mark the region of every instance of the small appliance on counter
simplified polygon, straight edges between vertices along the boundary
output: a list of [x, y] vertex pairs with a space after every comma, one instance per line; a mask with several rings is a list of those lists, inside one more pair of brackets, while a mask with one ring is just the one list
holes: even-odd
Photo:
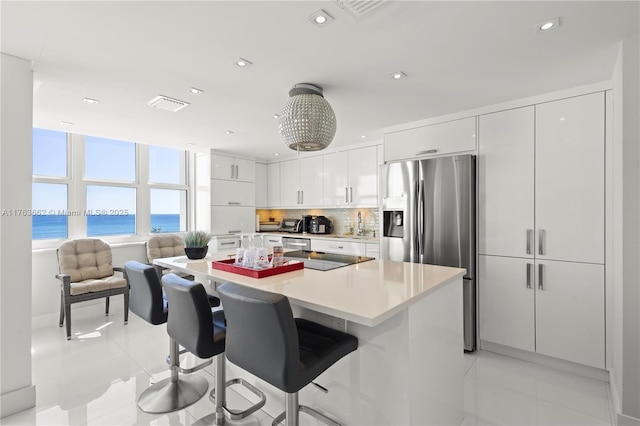
[[324, 216], [315, 216], [310, 220], [309, 229], [308, 233], [317, 234], [328, 234], [332, 233], [333, 229], [333, 225], [331, 221]]
[[268, 220], [270, 221], [260, 221], [259, 224], [259, 231], [262, 232], [276, 231], [280, 230], [280, 222], [276, 221]]
[[298, 233], [302, 232], [302, 219], [284, 218], [280, 224], [279, 231], [283, 232]]
[[301, 232], [304, 233], [309, 233], [310, 231], [311, 220], [313, 219], [313, 215], [303, 215], [302, 217]]

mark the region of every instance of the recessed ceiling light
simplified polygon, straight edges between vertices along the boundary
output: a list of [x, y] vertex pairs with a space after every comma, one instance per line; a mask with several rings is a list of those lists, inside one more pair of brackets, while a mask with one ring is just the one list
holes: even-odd
[[280, 153], [276, 152], [275, 151], [274, 156], [279, 156], [279, 154]]
[[560, 20], [557, 16], [557, 18], [550, 19], [538, 24], [534, 25], [534, 31], [537, 33], [546, 32], [559, 27], [560, 25]]
[[226, 130], [224, 133], [228, 135], [233, 134], [234, 132], [230, 130]]
[[192, 86], [189, 90], [190, 93], [195, 95], [199, 95], [199, 94], [203, 93], [203, 90], [193, 87]]
[[253, 63], [245, 59], [241, 58], [240, 58], [233, 62], [233, 64], [239, 67], [244, 68], [249, 66], [253, 64]]
[[191, 143], [187, 143], [188, 146], [195, 146], [195, 143], [189, 142]]
[[60, 124], [60, 125], [65, 126], [70, 126], [74, 124], [75, 123], [65, 121], [61, 121]]
[[319, 10], [308, 18], [310, 22], [319, 27], [323, 27], [330, 23], [330, 22], [334, 20], [334, 18], [324, 10]]
[[99, 102], [98, 100], [90, 98], [85, 97], [82, 101], [88, 104], [98, 104]]
[[277, 119], [281, 116], [278, 114], [273, 114], [273, 116], [271, 116], [275, 119]]
[[407, 76], [406, 73], [402, 72], [403, 71], [400, 71], [393, 73], [389, 76], [393, 79], [399, 79], [403, 78]]
[[366, 135], [361, 135], [361, 138], [364, 139], [366, 138]]

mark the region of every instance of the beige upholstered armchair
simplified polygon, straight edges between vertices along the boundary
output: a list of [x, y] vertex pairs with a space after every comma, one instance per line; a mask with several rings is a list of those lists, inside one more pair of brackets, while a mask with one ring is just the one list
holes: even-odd
[[[61, 281], [60, 328], [66, 319], [66, 331], [67, 339], [71, 339], [71, 315], [70, 304], [106, 297], [105, 314], [109, 314], [109, 297], [122, 294], [124, 298], [124, 324], [128, 323], [129, 301], [129, 287], [123, 268], [112, 267], [112, 254], [110, 246], [104, 240], [87, 238], [68, 241], [64, 243], [58, 248], [57, 253], [60, 273], [55, 276]], [[122, 277], [114, 276], [115, 271], [122, 272]]]
[[163, 274], [171, 272], [176, 273], [176, 271], [166, 270], [159, 266], [153, 264], [154, 259], [178, 256], [185, 256], [184, 243], [182, 237], [174, 234], [165, 234], [163, 235], [155, 235], [149, 238], [146, 244], [148, 263], [154, 266], [160, 278], [161, 278]]

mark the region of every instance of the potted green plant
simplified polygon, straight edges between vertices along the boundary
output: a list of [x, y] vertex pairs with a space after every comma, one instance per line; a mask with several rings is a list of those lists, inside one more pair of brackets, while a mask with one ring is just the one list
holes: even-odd
[[207, 253], [208, 249], [208, 244], [212, 237], [212, 235], [207, 232], [203, 231], [188, 231], [183, 237], [185, 248], [185, 252], [186, 256], [190, 259], [201, 259], [205, 257]]

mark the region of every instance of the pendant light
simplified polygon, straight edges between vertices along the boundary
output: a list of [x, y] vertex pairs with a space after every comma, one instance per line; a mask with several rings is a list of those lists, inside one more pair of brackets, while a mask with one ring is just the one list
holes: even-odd
[[297, 151], [316, 151], [324, 149], [331, 143], [336, 131], [336, 119], [332, 108], [328, 102], [324, 99], [322, 87], [308, 83], [301, 83], [293, 86], [289, 93], [290, 97], [279, 116], [279, 131], [286, 145], [291, 149]]

